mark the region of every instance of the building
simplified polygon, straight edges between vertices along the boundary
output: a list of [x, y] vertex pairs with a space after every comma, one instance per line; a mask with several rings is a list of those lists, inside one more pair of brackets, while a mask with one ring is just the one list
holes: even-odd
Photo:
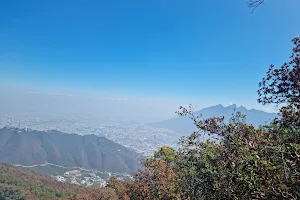
[[81, 171], [79, 170], [70, 170], [72, 171], [68, 171], [63, 174], [65, 175], [77, 175], [81, 173]]

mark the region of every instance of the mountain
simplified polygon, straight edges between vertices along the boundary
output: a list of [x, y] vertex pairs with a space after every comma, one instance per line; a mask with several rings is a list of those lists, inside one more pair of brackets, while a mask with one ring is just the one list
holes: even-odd
[[88, 135], [82, 136], [75, 134], [68, 134], [56, 131], [46, 132], [13, 128], [4, 128], [0, 130], [0, 161], [12, 164], [18, 164], [26, 166], [30, 166], [38, 164], [52, 163], [58, 165], [66, 167], [80, 167], [88, 169], [95, 169], [101, 171], [125, 173], [136, 171], [139, 168], [141, 155], [133, 151], [106, 138], [93, 135]]
[[[230, 106], [225, 107], [220, 104], [218, 105], [202, 109], [194, 113], [197, 117], [201, 114], [204, 119], [206, 119], [214, 116], [219, 117], [224, 116], [224, 122], [227, 123], [235, 110], [240, 112], [246, 115], [246, 123], [254, 125], [252, 126], [258, 127], [259, 125], [263, 125], [269, 122], [276, 117], [277, 117], [277, 113], [269, 113], [259, 110], [251, 109], [249, 110], [242, 106], [238, 107], [234, 104]], [[192, 120], [185, 116], [182, 117], [178, 117], [171, 119], [159, 122], [153, 123], [150, 125], [159, 128], [164, 128], [175, 131], [177, 133], [185, 134], [189, 134], [196, 130], [193, 124]]]

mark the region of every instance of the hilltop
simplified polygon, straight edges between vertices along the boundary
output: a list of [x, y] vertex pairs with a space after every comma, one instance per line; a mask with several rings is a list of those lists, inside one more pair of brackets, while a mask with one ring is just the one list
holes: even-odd
[[94, 135], [88, 135], [82, 136], [75, 134], [68, 134], [56, 131], [45, 132], [41, 131], [28, 130], [13, 128], [4, 128], [0, 130], [0, 161], [16, 165], [17, 164], [27, 166], [41, 165], [42, 164], [51, 163], [66, 167], [81, 167], [87, 169], [95, 169], [101, 171], [124, 173], [134, 172], [139, 168], [140, 164], [141, 155], [132, 150], [103, 137], [99, 137]]

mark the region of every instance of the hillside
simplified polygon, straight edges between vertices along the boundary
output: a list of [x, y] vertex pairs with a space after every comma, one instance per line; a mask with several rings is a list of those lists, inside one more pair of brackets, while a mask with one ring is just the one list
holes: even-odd
[[0, 199], [12, 199], [16, 200], [31, 199], [56, 199], [69, 196], [74, 193], [79, 191], [80, 187], [71, 184], [63, 183], [56, 181], [50, 177], [43, 175], [38, 174], [30, 170], [19, 167], [15, 167], [5, 163], [0, 163]]
[[71, 184], [59, 182], [52, 178], [48, 176], [38, 174], [28, 169], [21, 167], [16, 167], [9, 164], [0, 162], [0, 200], [88, 200], [105, 199], [116, 200], [117, 198], [115, 193], [109, 188], [89, 189], [81, 187]]
[[18, 164], [26, 166], [30, 166], [38, 164], [51, 163], [67, 167], [82, 167], [88, 169], [96, 169], [100, 171], [104, 171], [124, 173], [132, 172], [138, 169], [140, 156], [141, 155], [125, 147], [103, 137], [98, 137], [94, 135], [88, 135], [82, 136], [74, 134], [67, 134], [55, 131], [51, 132], [31, 131], [26, 131], [22, 129], [10, 128], [4, 128], [0, 130], [0, 161], [12, 164]]
[[[219, 105], [214, 106], [202, 109], [194, 113], [197, 117], [201, 114], [204, 119], [209, 118], [215, 116], [224, 116], [224, 122], [227, 123], [235, 109], [246, 115], [246, 123], [251, 124], [256, 127], [260, 125], [264, 125], [269, 122], [276, 117], [277, 117], [277, 113], [268, 113], [260, 110], [252, 109], [249, 110], [242, 106], [238, 107], [234, 104], [230, 106], [226, 107], [223, 106], [219, 104]], [[195, 131], [195, 127], [192, 122], [188, 117], [184, 116], [185, 117], [178, 117], [171, 119], [155, 123], [153, 123], [150, 125], [159, 128], [164, 128], [175, 131], [175, 132], [183, 134], [189, 134], [194, 131]]]

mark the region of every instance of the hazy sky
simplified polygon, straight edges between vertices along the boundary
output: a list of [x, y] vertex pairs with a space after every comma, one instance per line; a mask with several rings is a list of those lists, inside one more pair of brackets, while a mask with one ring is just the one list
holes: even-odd
[[[163, 117], [170, 114], [180, 104], [194, 103], [200, 107], [220, 103], [226, 105], [233, 103], [242, 104], [249, 108], [258, 108], [256, 92], [258, 83], [264, 75], [271, 63], [279, 65], [288, 60], [291, 52], [291, 38], [300, 33], [299, 18], [300, 0], [268, 0], [251, 15], [245, 0], [222, 1], [218, 0], [203, 1], [195, 0], [127, 0], [105, 1], [55, 0], [47, 1], [33, 0], [21, 1], [1, 0], [0, 5], [0, 83], [3, 89], [18, 88], [19, 94], [29, 91], [39, 93], [48, 93], [43, 96], [64, 96], [57, 93], [75, 93], [79, 96], [93, 98], [94, 105], [98, 105], [100, 97], [109, 101], [117, 102], [122, 112], [127, 109], [132, 109], [140, 115], [155, 115], [153, 105], [159, 105], [161, 109], [155, 110]], [[120, 98], [120, 100], [114, 100], [110, 98]]]
[[26, 118], [39, 117], [43, 118], [48, 117], [54, 118], [72, 117], [102, 117], [116, 119], [118, 119], [152, 121], [163, 120], [175, 115], [175, 112], [179, 105], [173, 101], [160, 99], [151, 99], [135, 97], [130, 99], [104, 95], [93, 93], [71, 92], [73, 93], [58, 93], [54, 91], [46, 90], [33, 89], [22, 87], [21, 88], [6, 86], [2, 86], [0, 89], [1, 98], [0, 103], [0, 115], [7, 115], [17, 117]]

